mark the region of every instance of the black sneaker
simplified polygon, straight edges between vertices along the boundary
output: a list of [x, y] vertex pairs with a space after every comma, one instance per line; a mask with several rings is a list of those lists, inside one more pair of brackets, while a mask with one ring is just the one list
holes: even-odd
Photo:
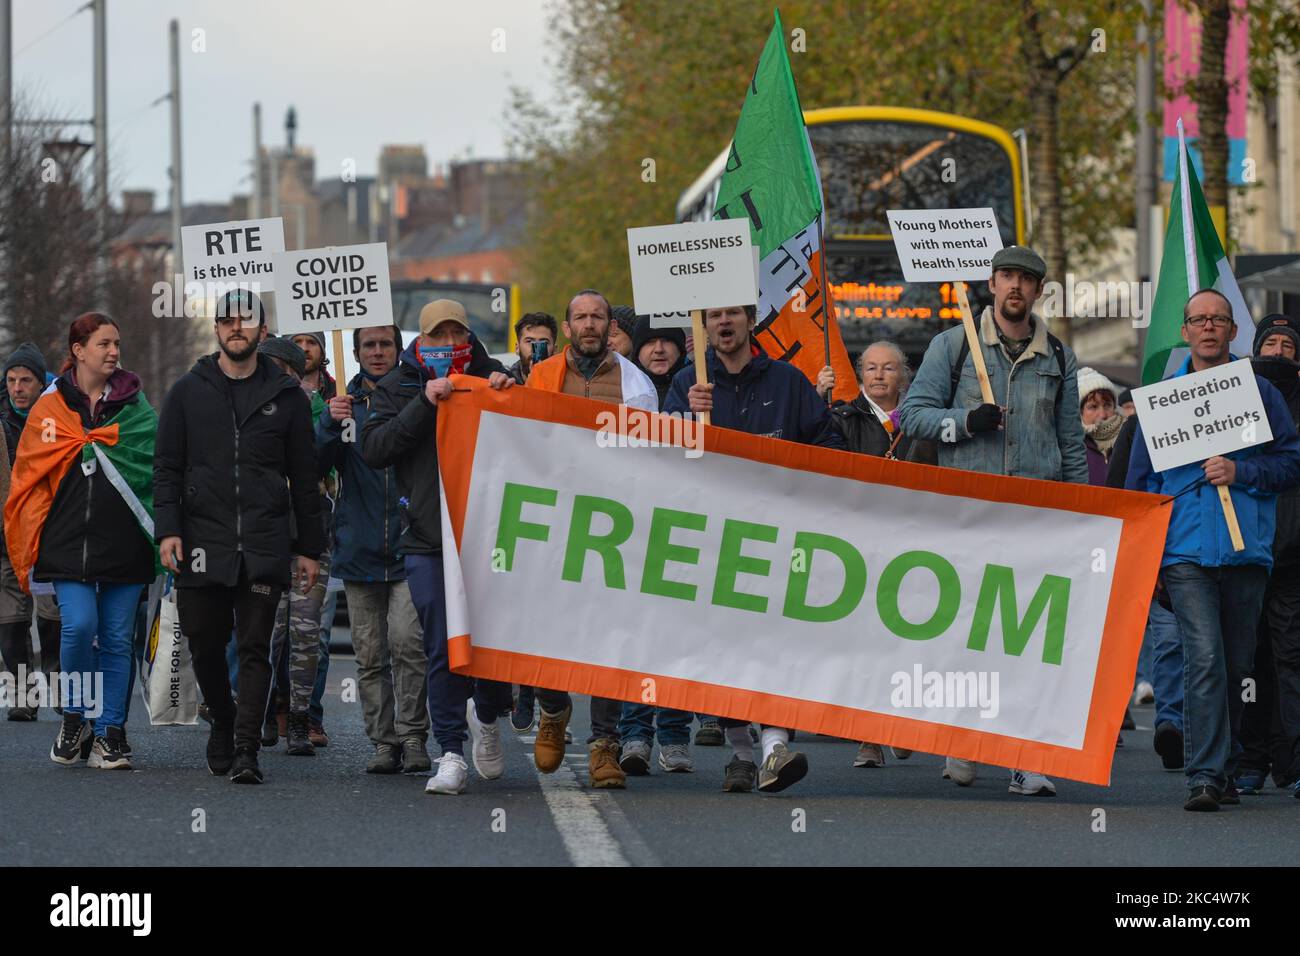
[[246, 784], [262, 784], [264, 777], [258, 765], [257, 752], [254, 748], [247, 746], [236, 748], [234, 759], [230, 773], [230, 779], [233, 783]]
[[103, 735], [99, 735], [94, 738], [91, 752], [88, 759], [88, 766], [95, 769], [122, 769], [131, 770], [130, 756], [122, 752], [123, 735], [120, 727], [108, 727]]
[[120, 735], [119, 748], [123, 754], [130, 758], [133, 753], [127, 739], [125, 728], [124, 726], [119, 729]]
[[310, 739], [309, 734], [310, 719], [308, 713], [290, 713], [288, 717], [287, 754], [298, 756], [310, 756], [315, 755], [315, 748]]
[[519, 734], [525, 734], [534, 728], [535, 722], [535, 697], [530, 688], [521, 688], [510, 714], [510, 722], [513, 730]]
[[63, 715], [61, 726], [49, 756], [54, 762], [65, 765], [71, 765], [89, 757], [93, 744], [91, 728], [81, 715], [69, 712]]
[[233, 725], [222, 725], [214, 722], [211, 726], [206, 751], [207, 764], [211, 774], [215, 776], [223, 776], [230, 772], [235, 753], [234, 732]]
[[694, 745], [699, 746], [722, 746], [724, 742], [724, 733], [717, 720], [713, 719], [707, 719], [702, 721], [694, 737]]
[[1236, 806], [1241, 804], [1240, 794], [1234, 784], [1230, 781], [1219, 797], [1219, 802], [1221, 806]]
[[272, 713], [265, 720], [262, 732], [261, 741], [262, 748], [270, 748], [277, 745], [279, 738], [278, 723], [276, 714]]
[[1184, 806], [1184, 810], [1199, 812], [1211, 812], [1218, 811], [1220, 807], [1220, 801], [1217, 789], [1209, 785], [1200, 785], [1191, 789], [1189, 796]]
[[1136, 724], [1128, 707], [1126, 708], [1122, 722], [1121, 730], [1136, 730]]
[[1163, 722], [1157, 726], [1153, 740], [1154, 749], [1161, 758], [1164, 768], [1171, 771], [1182, 769], [1184, 765], [1184, 741], [1182, 732], [1170, 722]]
[[37, 711], [35, 707], [17, 706], [9, 708], [7, 720], [17, 722], [28, 722], [37, 720]]
[[753, 790], [757, 771], [755, 763], [751, 760], [743, 760], [737, 756], [733, 756], [726, 766], [723, 788], [724, 792], [749, 792]]

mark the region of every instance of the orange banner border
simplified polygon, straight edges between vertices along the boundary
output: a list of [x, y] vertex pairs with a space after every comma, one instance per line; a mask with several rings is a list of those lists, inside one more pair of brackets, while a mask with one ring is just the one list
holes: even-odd
[[[876, 458], [687, 422], [685, 429], [704, 428], [702, 458], [683, 460], [683, 468], [696, 467], [714, 453], [872, 484], [1112, 517], [1123, 521], [1084, 742], [1080, 750], [915, 719], [652, 674], [472, 646], [471, 634], [451, 635], [449, 653], [452, 670], [465, 675], [640, 702], [644, 677], [655, 678], [657, 705], [756, 721], [854, 740], [868, 740], [1107, 786], [1116, 742], [1131, 690], [1141, 641], [1164, 546], [1171, 502], [1155, 495], [1082, 485], [992, 475]], [[612, 406], [586, 399], [519, 387], [493, 391], [482, 379], [454, 376], [456, 394], [438, 407], [437, 440], [442, 483], [458, 552], [463, 532], [479, 423], [485, 412], [600, 431], [597, 416]], [[652, 414], [628, 408], [625, 420]]]

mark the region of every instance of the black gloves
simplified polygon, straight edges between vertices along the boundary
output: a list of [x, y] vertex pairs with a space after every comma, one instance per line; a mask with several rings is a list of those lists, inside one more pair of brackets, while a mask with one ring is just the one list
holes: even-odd
[[994, 431], [1001, 425], [1003, 417], [1002, 409], [996, 404], [982, 404], [968, 413], [966, 425], [967, 429], [972, 435], [984, 432]]

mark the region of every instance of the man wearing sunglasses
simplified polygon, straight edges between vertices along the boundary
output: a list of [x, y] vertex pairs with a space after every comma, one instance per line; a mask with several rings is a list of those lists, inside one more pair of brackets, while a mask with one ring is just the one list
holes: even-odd
[[[1258, 623], [1272, 560], [1277, 493], [1300, 483], [1300, 438], [1284, 400], [1271, 382], [1255, 375], [1273, 438], [1269, 441], [1160, 472], [1154, 470], [1138, 423], [1125, 487], [1173, 497], [1161, 572], [1183, 640], [1185, 767], [1188, 797], [1183, 807], [1190, 811], [1211, 811], [1241, 802], [1232, 781], [1241, 749], [1238, 738], [1243, 706], [1243, 679], [1252, 671]], [[1234, 360], [1228, 349], [1236, 331], [1231, 301], [1213, 289], [1196, 292], [1185, 305], [1182, 335], [1191, 352], [1171, 378], [1220, 366]], [[1228, 486], [1246, 547], [1234, 552], [1219, 499], [1217, 486]]]

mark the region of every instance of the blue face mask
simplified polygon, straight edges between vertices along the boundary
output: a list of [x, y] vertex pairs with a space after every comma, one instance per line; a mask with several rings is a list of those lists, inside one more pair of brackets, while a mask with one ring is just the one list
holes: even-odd
[[434, 378], [445, 378], [450, 370], [453, 358], [453, 349], [449, 347], [430, 347], [418, 346], [419, 361]]

